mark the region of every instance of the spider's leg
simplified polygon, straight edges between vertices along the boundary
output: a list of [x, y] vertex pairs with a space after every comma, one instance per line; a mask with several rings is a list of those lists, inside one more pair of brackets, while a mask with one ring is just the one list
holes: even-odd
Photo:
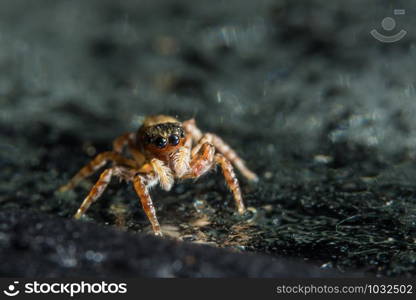
[[210, 133], [202, 134], [200, 130], [197, 127], [194, 119], [186, 121], [182, 123], [186, 131], [191, 135], [195, 142], [199, 142], [192, 150], [193, 154], [197, 153], [202, 144], [206, 142], [213, 144], [217, 151], [221, 153], [230, 161], [235, 165], [235, 166], [248, 180], [256, 182], [258, 181], [257, 175], [246, 167], [245, 163], [230, 146], [226, 143], [218, 136], [214, 134]]
[[196, 122], [195, 119], [192, 118], [182, 123], [184, 129], [187, 134], [190, 135], [195, 144], [196, 143], [197, 143], [202, 139], [203, 135], [200, 129], [196, 126]]
[[242, 214], [245, 212], [245, 208], [241, 193], [241, 192], [238, 180], [236, 176], [231, 163], [224, 155], [217, 153], [215, 156], [215, 160], [216, 164], [220, 165], [221, 168], [228, 187], [229, 187], [233, 194], [236, 205], [239, 213]]
[[193, 148], [192, 147], [192, 136], [190, 135], [186, 135], [184, 146], [189, 149]]
[[222, 154], [223, 154], [225, 158], [233, 164], [242, 174], [244, 176], [250, 181], [257, 182], [258, 178], [256, 174], [247, 168], [245, 163], [231, 147], [226, 143], [217, 135], [210, 133], [204, 135], [203, 139], [205, 138], [214, 145], [217, 150]]
[[155, 235], [162, 236], [162, 234], [158, 220], [157, 221], [156, 211], [149, 193], [149, 188], [157, 183], [157, 177], [153, 173], [146, 175], [136, 175], [133, 179], [133, 184], [137, 194], [139, 197], [143, 208], [150, 222]]
[[126, 146], [127, 146], [128, 151], [136, 161], [138, 165], [143, 165], [145, 162], [145, 156], [137, 149], [135, 140], [136, 138], [136, 133], [126, 133], [116, 138], [113, 142], [113, 151], [117, 153], [121, 154]]
[[240, 214], [244, 213], [245, 209], [238, 180], [234, 172], [231, 162], [223, 155], [219, 153], [215, 154], [215, 148], [211, 143], [205, 142], [200, 148], [198, 152], [194, 154], [190, 164], [191, 169], [190, 173], [184, 178], [197, 178], [199, 177], [211, 169], [216, 164], [220, 165], [228, 187], [229, 187], [232, 192], [238, 211]]
[[198, 153], [192, 153], [192, 158], [190, 164], [190, 170], [187, 174], [182, 177], [184, 178], [198, 178], [210, 170], [214, 165], [215, 148], [212, 144], [208, 143], [203, 143], [199, 149]]
[[133, 139], [134, 139], [135, 133], [132, 133], [128, 132], [116, 138], [113, 142], [113, 151], [120, 154], [122, 153], [126, 145], [130, 144]]
[[141, 153], [139, 149], [132, 144], [129, 144], [128, 149], [132, 156], [139, 166], [141, 166], [145, 163], [146, 159], [144, 154]]
[[102, 167], [109, 161], [112, 161], [118, 165], [123, 165], [128, 166], [133, 168], [137, 167], [137, 163], [134, 160], [126, 158], [115, 152], [110, 151], [108, 152], [104, 152], [99, 154], [89, 163], [82, 168], [78, 172], [66, 185], [62, 186], [59, 190], [61, 192], [66, 191], [74, 187], [83, 179], [89, 176]]
[[110, 181], [112, 176], [119, 176], [124, 179], [129, 179], [129, 172], [127, 168], [121, 167], [113, 167], [104, 170], [101, 174], [98, 180], [91, 190], [88, 195], [84, 200], [74, 216], [74, 218], [79, 219], [86, 211], [93, 202], [99, 198], [107, 187]]

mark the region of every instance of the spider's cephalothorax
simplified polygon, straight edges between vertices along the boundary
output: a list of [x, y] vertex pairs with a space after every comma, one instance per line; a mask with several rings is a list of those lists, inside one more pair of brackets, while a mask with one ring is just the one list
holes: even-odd
[[[257, 181], [257, 176], [246, 168], [245, 164], [231, 148], [218, 136], [209, 133], [203, 134], [196, 126], [194, 118], [182, 123], [173, 117], [162, 115], [146, 117], [137, 133], [127, 133], [116, 139], [113, 143], [113, 151], [104, 152], [98, 155], [88, 164], [81, 169], [65, 186], [61, 187], [61, 191], [71, 189], [84, 178], [90, 175], [110, 161], [114, 163], [112, 167], [105, 169], [99, 179], [83, 202], [75, 215], [75, 219], [81, 217], [92, 203], [101, 195], [107, 186], [112, 176], [117, 176], [127, 181], [131, 181], [140, 199], [145, 212], [150, 220], [153, 230], [156, 235], [162, 234], [153, 203], [149, 194], [149, 188], [159, 183], [163, 190], [170, 190], [176, 179], [198, 178], [217, 165], [221, 167], [227, 183], [233, 194], [239, 213], [243, 213], [245, 209], [238, 181], [233, 169], [232, 164], [239, 169], [246, 178], [252, 181]], [[121, 154], [126, 146], [131, 157], [126, 157]]]

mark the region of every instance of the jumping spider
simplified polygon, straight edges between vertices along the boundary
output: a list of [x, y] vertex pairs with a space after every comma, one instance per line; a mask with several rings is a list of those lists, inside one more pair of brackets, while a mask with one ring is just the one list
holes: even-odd
[[[162, 115], [148, 116], [136, 133], [126, 133], [113, 141], [113, 151], [104, 152], [97, 155], [91, 162], [86, 165], [65, 185], [61, 187], [59, 191], [65, 191], [73, 188], [83, 179], [92, 174], [111, 160], [114, 166], [105, 169], [77, 211], [74, 217], [78, 219], [83, 215], [91, 204], [101, 196], [109, 183], [112, 176], [116, 176], [127, 181], [132, 181], [136, 192], [140, 199], [144, 210], [152, 226], [155, 235], [162, 235], [154, 206], [149, 193], [149, 189], [159, 183], [162, 189], [168, 191], [172, 188], [175, 179], [195, 179], [206, 173], [217, 165], [220, 165], [227, 184], [231, 190], [239, 213], [244, 213], [245, 209], [238, 181], [232, 167], [232, 162], [249, 181], [258, 181], [257, 176], [245, 166], [244, 162], [238, 156], [222, 139], [214, 134], [208, 133], [203, 134], [197, 127], [194, 119], [189, 120], [182, 123], [173, 117]], [[132, 158], [123, 157], [122, 153], [126, 146]]]

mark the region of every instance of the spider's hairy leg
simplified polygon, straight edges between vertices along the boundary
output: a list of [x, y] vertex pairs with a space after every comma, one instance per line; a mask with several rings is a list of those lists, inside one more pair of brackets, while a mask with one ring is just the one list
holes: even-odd
[[198, 152], [192, 154], [192, 158], [190, 164], [190, 172], [184, 178], [197, 178], [201, 176], [211, 169], [212, 169], [214, 162], [215, 148], [212, 144], [208, 143], [203, 143], [199, 148]]
[[84, 200], [74, 216], [75, 219], [78, 219], [84, 214], [91, 204], [99, 198], [107, 187], [111, 180], [112, 176], [118, 176], [124, 179], [128, 179], [129, 172], [127, 168], [122, 167], [114, 167], [106, 169], [102, 172], [97, 182], [90, 191], [88, 195]]
[[240, 214], [244, 213], [245, 209], [238, 180], [233, 169], [231, 162], [227, 159], [223, 155], [219, 153], [215, 154], [215, 147], [211, 144], [206, 142], [200, 146], [198, 152], [194, 154], [191, 163], [191, 173], [186, 177], [191, 178], [197, 178], [199, 177], [211, 169], [216, 164], [220, 165], [228, 187], [229, 187], [233, 194], [234, 199], [236, 203], [237, 209]]
[[133, 133], [127, 132], [129, 133], [124, 133], [124, 134], [116, 138], [113, 142], [113, 151], [120, 154], [122, 153], [126, 145], [130, 144], [131, 142], [134, 138], [135, 134]]
[[162, 234], [158, 220], [157, 221], [156, 211], [149, 193], [149, 188], [157, 183], [157, 176], [151, 173], [145, 176], [143, 175], [136, 175], [133, 179], [133, 184], [136, 192], [140, 199], [143, 208], [150, 222], [155, 235], [162, 236]]
[[143, 165], [145, 163], [146, 159], [144, 155], [137, 148], [132, 145], [129, 145], [128, 147], [128, 151], [130, 152], [132, 156], [139, 166]]
[[245, 163], [230, 146], [226, 143], [218, 136], [214, 134], [210, 133], [202, 134], [201, 130], [197, 127], [194, 119], [191, 119], [184, 122], [183, 123], [184, 128], [187, 133], [191, 135], [194, 141], [199, 144], [192, 150], [193, 154], [199, 151], [199, 147], [205, 142], [208, 142], [214, 145], [217, 150], [225, 156], [228, 160], [232, 162], [247, 179], [254, 182], [258, 181], [257, 175], [246, 167]]
[[193, 148], [192, 147], [192, 136], [190, 135], [186, 135], [184, 146], [188, 148], [189, 149]]
[[136, 161], [139, 165], [141, 165], [145, 163], [145, 157], [135, 146], [136, 133], [126, 133], [116, 138], [113, 142], [113, 151], [117, 153], [121, 154], [126, 146], [127, 146], [128, 151]]
[[208, 138], [211, 139], [213, 144], [219, 152], [223, 154], [242, 174], [245, 177], [250, 181], [255, 182], [259, 181], [258, 180], [258, 176], [253, 172], [247, 168], [245, 163], [231, 147], [226, 143], [218, 136], [214, 134], [207, 134]]
[[80, 170], [68, 183], [60, 188], [58, 191], [63, 192], [73, 188], [83, 179], [89, 176], [102, 167], [109, 161], [113, 161], [115, 163], [119, 165], [123, 165], [135, 168], [138, 164], [133, 160], [124, 157], [117, 153], [112, 151], [107, 151], [109, 152], [104, 152], [99, 154], [89, 163], [82, 168]]
[[245, 208], [241, 193], [241, 192], [238, 180], [236, 176], [231, 163], [224, 155], [217, 153], [215, 156], [215, 161], [221, 168], [226, 181], [228, 187], [229, 187], [233, 194], [239, 214], [243, 214], [245, 212]]
[[185, 130], [192, 138], [192, 140], [196, 143], [198, 143], [201, 139], [203, 136], [203, 135], [200, 129], [196, 126], [196, 122], [195, 119], [192, 118], [192, 119], [185, 121], [182, 123]]

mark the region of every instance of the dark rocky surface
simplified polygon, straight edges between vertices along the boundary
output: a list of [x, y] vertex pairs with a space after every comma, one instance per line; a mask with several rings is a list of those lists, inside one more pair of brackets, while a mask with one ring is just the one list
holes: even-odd
[[165, 239], [158, 239], [149, 235], [134, 235], [92, 224], [84, 224], [70, 220], [62, 220], [42, 214], [23, 213], [18, 211], [5, 211], [0, 213], [0, 219], [2, 223], [1, 248], [0, 255], [9, 259], [2, 261], [1, 275], [4, 276], [59, 277], [83, 276], [108, 277], [240, 277], [336, 277], [340, 274], [331, 270], [326, 270], [282, 258], [271, 260], [267, 257], [249, 254], [242, 254], [225, 251], [204, 245], [197, 245]]
[[[0, 234], [1, 275], [26, 276], [96, 275], [103, 276], [280, 276], [286, 271], [289, 276], [325, 276], [333, 272], [346, 275], [357, 270], [359, 274], [386, 276], [413, 276], [416, 272], [416, 251], [415, 116], [415, 6], [407, 1], [376, 1], [220, 1], [94, 1], [1, 1], [0, 9]], [[152, 193], [167, 240], [144, 236], [150, 227], [131, 186], [114, 181], [101, 199], [92, 205], [85, 220], [69, 221], [98, 174], [66, 194], [55, 191], [97, 153], [110, 149], [112, 140], [123, 132], [135, 130], [146, 114], [173, 114], [183, 120], [194, 116], [201, 129], [217, 133], [236, 149], [261, 179], [256, 186], [241, 180], [246, 203], [256, 211], [243, 217], [235, 216], [233, 203], [220, 175], [214, 173], [195, 182], [180, 183], [169, 193], [154, 189]], [[379, 43], [368, 33], [374, 28], [380, 29], [381, 19], [392, 14], [393, 7], [406, 9], [406, 16], [395, 16], [397, 27], [408, 30], [405, 39], [392, 44]], [[194, 257], [194, 264], [186, 265], [186, 256]], [[310, 262], [292, 264], [291, 259]], [[227, 249], [214, 249], [197, 243]]]

